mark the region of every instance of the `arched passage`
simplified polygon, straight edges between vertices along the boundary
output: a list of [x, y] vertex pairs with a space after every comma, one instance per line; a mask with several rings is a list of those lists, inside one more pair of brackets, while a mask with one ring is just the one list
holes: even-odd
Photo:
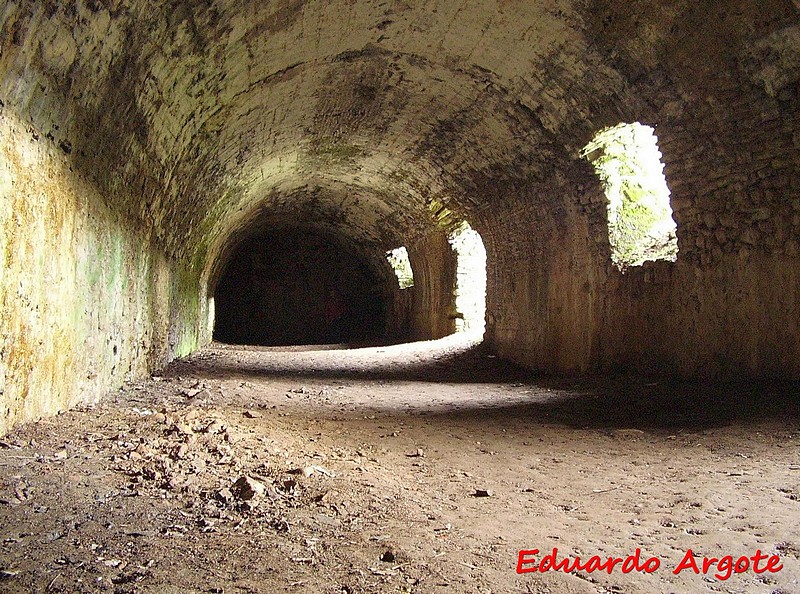
[[214, 291], [215, 307], [214, 339], [228, 343], [267, 345], [297, 345], [306, 344], [374, 342], [387, 339], [390, 287], [385, 286], [373, 266], [339, 238], [309, 228], [292, 227], [281, 229], [261, 229], [240, 243], [230, 258]]
[[[390, 331], [420, 339], [452, 332], [453, 257], [446, 240], [454, 221], [468, 220], [482, 233], [488, 256], [486, 342], [493, 353], [532, 368], [559, 373], [658, 364], [679, 375], [800, 375], [798, 158], [798, 8], [788, 0], [734, 1], [734, 9], [714, 11], [718, 26], [709, 27], [709, 3], [515, 2], [431, 0], [417, 5], [377, 1], [286, 2], [167, 0], [61, 1], [18, 0], [0, 9], [0, 249], [5, 257], [0, 278], [0, 432], [21, 420], [54, 413], [195, 350], [212, 338], [207, 324], [218, 270], [261, 209], [284, 226], [301, 222], [333, 234], [368, 262], [403, 244], [414, 269], [415, 287], [388, 298]], [[621, 121], [656, 122], [682, 256], [675, 262], [648, 262], [622, 276], [609, 259], [608, 201], [582, 150], [597, 132]]]
[[480, 234], [464, 221], [449, 234], [448, 240], [455, 254], [456, 262], [456, 274], [454, 290], [454, 304], [456, 315], [456, 331], [464, 331], [483, 335], [485, 327], [487, 267], [486, 250]]

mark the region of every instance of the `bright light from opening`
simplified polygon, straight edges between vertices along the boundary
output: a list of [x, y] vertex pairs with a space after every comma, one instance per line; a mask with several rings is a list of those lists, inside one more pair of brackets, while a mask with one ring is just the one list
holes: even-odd
[[678, 250], [675, 225], [669, 200], [670, 192], [663, 173], [663, 164], [653, 128], [637, 123], [623, 124], [601, 131], [581, 152], [592, 164], [604, 187], [608, 202], [608, 227], [613, 261], [620, 269], [641, 264], [648, 260], [676, 260]]
[[399, 288], [404, 289], [409, 288], [414, 286], [414, 281], [413, 272], [406, 247], [402, 246], [386, 252], [387, 259], [392, 268], [397, 276]]
[[486, 252], [480, 235], [467, 222], [463, 222], [458, 228], [451, 233], [448, 239], [451, 246], [456, 255], [456, 281], [455, 286], [456, 332], [466, 331], [483, 333], [485, 326], [486, 264]]
[[207, 300], [207, 332], [209, 337], [213, 336], [215, 320], [215, 301], [214, 297], [208, 297]]

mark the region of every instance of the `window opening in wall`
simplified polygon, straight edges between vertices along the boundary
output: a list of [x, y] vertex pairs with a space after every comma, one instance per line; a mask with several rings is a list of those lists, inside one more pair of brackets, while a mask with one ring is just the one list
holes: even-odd
[[623, 124], [600, 131], [580, 154], [591, 162], [603, 185], [608, 202], [608, 225], [612, 259], [615, 265], [622, 270], [630, 266], [640, 265], [647, 260], [676, 260], [678, 249], [675, 224], [670, 203], [670, 192], [663, 173], [663, 165], [654, 129], [639, 123]]
[[414, 286], [414, 281], [413, 272], [406, 247], [402, 246], [386, 252], [387, 259], [398, 279], [398, 284], [400, 289], [406, 289]]
[[456, 256], [456, 279], [454, 291], [456, 314], [456, 331], [461, 332], [465, 331], [483, 333], [485, 326], [486, 266], [486, 253], [483, 242], [478, 232], [473, 229], [466, 221], [449, 234], [449, 242]]

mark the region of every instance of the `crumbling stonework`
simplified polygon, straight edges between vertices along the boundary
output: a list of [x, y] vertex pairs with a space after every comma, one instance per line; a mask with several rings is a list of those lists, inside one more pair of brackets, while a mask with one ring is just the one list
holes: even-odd
[[[419, 338], [437, 336], [449, 329], [445, 308], [454, 260], [438, 238], [463, 219], [480, 233], [487, 247], [487, 345], [499, 355], [539, 370], [556, 373], [625, 368], [657, 369], [680, 376], [800, 376], [800, 177], [798, 6], [789, 0], [671, 1], [447, 2], [256, 1], [15, 0], [0, 7], [1, 170], [0, 241], [5, 258], [0, 284], [3, 306], [0, 428], [98, 396], [98, 392], [210, 341], [209, 294], [232, 251], [257, 223], [297, 221], [338, 236], [371, 263], [399, 244], [407, 246], [424, 284], [390, 297], [386, 326]], [[598, 180], [579, 152], [603, 127], [637, 121], [656, 127], [677, 226], [679, 259], [618, 273], [610, 263], [604, 198]]]

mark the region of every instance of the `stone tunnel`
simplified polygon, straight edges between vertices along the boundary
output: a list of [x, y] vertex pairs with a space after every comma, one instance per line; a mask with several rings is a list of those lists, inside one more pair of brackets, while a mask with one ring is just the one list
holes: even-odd
[[[796, 0], [540, 1], [216, 0], [8, 0], [0, 5], [0, 350], [0, 431], [85, 403], [207, 345], [218, 328], [230, 341], [316, 342], [324, 339], [325, 293], [334, 289], [350, 311], [349, 339], [390, 341], [434, 339], [454, 331], [455, 256], [448, 238], [464, 222], [480, 234], [486, 250], [485, 348], [496, 356], [537, 372], [562, 375], [632, 370], [684, 378], [800, 378], [800, 7]], [[602, 130], [637, 122], [655, 129], [677, 237], [677, 256], [620, 267], [612, 257], [607, 189], [584, 150]], [[414, 274], [414, 287], [400, 289], [385, 253], [405, 246]], [[295, 304], [286, 311], [247, 313], [265, 295], [279, 294]]]

